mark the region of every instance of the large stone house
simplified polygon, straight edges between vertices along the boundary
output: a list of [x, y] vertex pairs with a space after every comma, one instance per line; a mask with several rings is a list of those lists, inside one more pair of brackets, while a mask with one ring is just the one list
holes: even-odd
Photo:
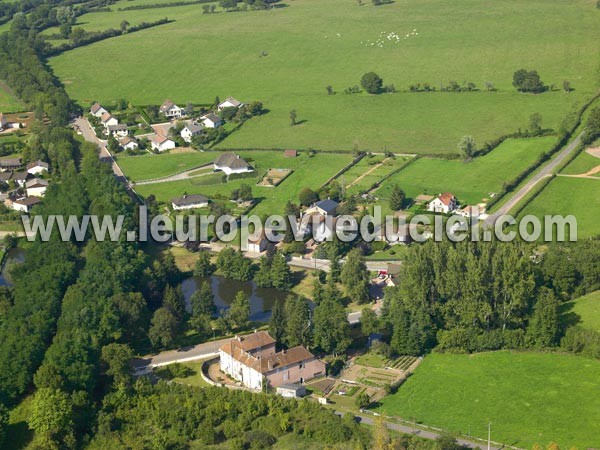
[[227, 374], [247, 387], [252, 389], [261, 390], [266, 386], [277, 387], [293, 383], [302, 384], [309, 380], [326, 374], [325, 363], [318, 359], [304, 347], [300, 346], [276, 352], [275, 341], [266, 331], [260, 331], [249, 335], [232, 339], [223, 345], [219, 350], [221, 371]]

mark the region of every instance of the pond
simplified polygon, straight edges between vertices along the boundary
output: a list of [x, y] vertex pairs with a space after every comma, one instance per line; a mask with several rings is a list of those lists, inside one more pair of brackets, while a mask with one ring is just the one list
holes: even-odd
[[12, 284], [9, 273], [9, 269], [15, 264], [24, 262], [26, 253], [24, 249], [18, 247], [9, 250], [5, 258], [4, 263], [1, 269], [0, 274], [0, 286], [8, 286]]
[[[224, 278], [224, 277], [214, 275], [208, 278], [211, 284], [215, 302], [218, 311], [228, 309], [239, 291], [243, 291], [250, 299], [250, 320], [265, 322], [269, 320], [273, 306], [278, 299], [285, 299], [290, 293], [271, 288], [263, 288], [257, 287], [253, 281], [243, 282]], [[186, 309], [191, 313], [191, 308], [190, 299], [194, 292], [199, 289], [205, 278], [199, 277], [192, 277], [185, 279], [182, 283], [182, 289], [186, 302]]]

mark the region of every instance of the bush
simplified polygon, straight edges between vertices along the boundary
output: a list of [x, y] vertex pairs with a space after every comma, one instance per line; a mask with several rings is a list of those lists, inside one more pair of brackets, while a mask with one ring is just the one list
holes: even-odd
[[264, 431], [260, 430], [252, 430], [245, 433], [245, 437], [250, 449], [262, 449], [271, 447], [276, 441], [275, 437]]
[[369, 395], [365, 392], [364, 391], [358, 395], [355, 400], [355, 403], [358, 408], [362, 409], [366, 408], [370, 405], [371, 401]]
[[368, 93], [372, 94], [376, 94], [380, 92], [383, 84], [383, 80], [374, 72], [365, 73], [361, 79], [361, 85]]

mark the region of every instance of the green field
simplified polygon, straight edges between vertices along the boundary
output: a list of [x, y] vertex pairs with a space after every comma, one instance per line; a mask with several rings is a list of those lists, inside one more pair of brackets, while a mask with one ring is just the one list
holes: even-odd
[[[69, 94], [84, 105], [95, 99], [108, 103], [122, 97], [139, 104], [160, 103], [168, 96], [177, 102], [211, 102], [217, 96], [232, 95], [244, 101], [261, 100], [270, 112], [246, 124], [219, 145], [223, 148], [299, 148], [383, 150], [429, 153], [454, 153], [461, 135], [472, 134], [480, 144], [501, 134], [527, 127], [530, 114], [541, 111], [545, 126], [556, 128], [564, 115], [596, 91], [600, 32], [600, 17], [593, 0], [476, 1], [400, 0], [378, 7], [346, 0], [328, 0], [326, 8], [321, 0], [284, 1], [286, 6], [265, 12], [202, 14], [201, 5], [119, 12], [117, 8], [143, 1], [122, 1], [110, 7], [114, 11], [81, 16], [78, 24], [89, 31], [117, 27], [124, 18], [132, 24], [168, 17], [176, 22], [104, 41], [68, 52], [51, 59], [49, 64], [64, 83]], [[570, 80], [575, 90], [568, 95], [558, 90], [538, 95], [519, 95], [511, 85], [513, 72], [522, 67], [538, 70], [544, 82], [560, 87], [564, 79]], [[361, 75], [373, 69], [402, 93], [375, 95], [345, 95], [342, 90], [359, 83]], [[429, 83], [437, 87], [451, 80], [474, 82], [483, 90], [469, 93], [407, 93], [410, 83]], [[371, 46], [383, 33], [396, 33], [402, 39]], [[289, 110], [296, 109], [301, 125], [290, 127]], [[497, 92], [484, 92], [485, 81], [493, 82]], [[332, 85], [337, 95], [326, 95], [326, 85]], [[114, 56], [127, 54], [127, 65]], [[111, 76], [99, 74], [97, 61], [102, 61], [102, 72]], [[174, 76], [173, 67], [184, 68]]]
[[[216, 195], [229, 196], [231, 192], [243, 183], [251, 184], [254, 197], [258, 199], [259, 203], [251, 212], [258, 214], [281, 214], [287, 200], [298, 202], [298, 191], [303, 187], [310, 187], [316, 190], [346, 165], [352, 161], [352, 156], [348, 154], [340, 154], [322, 153], [312, 156], [303, 151], [297, 158], [287, 158], [283, 156], [283, 152], [263, 151], [243, 151], [238, 153], [255, 167], [257, 177], [235, 180], [225, 184], [204, 185], [206, 177], [198, 177], [193, 179], [137, 186], [136, 191], [143, 196], [154, 194], [158, 201], [166, 202], [173, 198], [181, 195], [185, 192], [192, 194], [200, 193], [212, 198]], [[286, 168], [294, 171], [277, 187], [269, 187], [257, 186], [256, 183], [269, 168]]]
[[[570, 316], [574, 313], [573, 319], [577, 321], [577, 325], [600, 332], [600, 291], [596, 291], [567, 303], [563, 307], [566, 314]], [[572, 322], [571, 318], [569, 316], [569, 322]]]
[[[577, 175], [584, 174], [596, 167], [600, 166], [600, 158], [591, 155], [585, 151], [582, 151], [578, 156], [561, 171], [562, 174]], [[600, 177], [600, 172], [592, 176]]]
[[168, 176], [212, 162], [220, 155], [216, 152], [190, 152], [187, 153], [152, 154], [137, 156], [119, 156], [117, 159], [118, 164], [129, 179], [133, 181], [149, 180]]
[[578, 239], [600, 235], [600, 224], [598, 220], [598, 211], [600, 211], [600, 179], [584, 179], [558, 176], [549, 183], [520, 213], [519, 217], [529, 214], [542, 218], [546, 215], [573, 215], [577, 218], [578, 232]]
[[379, 410], [388, 415], [395, 415], [457, 433], [467, 434], [470, 430], [472, 436], [486, 438], [488, 421], [492, 423], [492, 440], [523, 448], [530, 448], [535, 443], [545, 444], [555, 440], [563, 449], [575, 446], [579, 448], [597, 447], [600, 434], [600, 409], [597, 402], [600, 397], [600, 361], [560, 354], [495, 352], [472, 355], [433, 354], [428, 356], [396, 394], [384, 398]]
[[345, 187], [346, 191], [350, 194], [356, 195], [368, 190], [377, 182], [386, 176], [402, 167], [412, 157], [404, 156], [399, 156], [391, 158], [387, 158], [382, 155], [374, 155], [365, 157], [344, 174], [339, 180]]
[[489, 193], [500, 191], [504, 182], [512, 179], [534, 162], [541, 153], [549, 150], [555, 141], [555, 137], [544, 137], [528, 139], [514, 139], [508, 140], [486, 155], [467, 162], [456, 160], [421, 158], [391, 177], [375, 192], [376, 196], [384, 199], [388, 198], [393, 186], [397, 184], [405, 191], [408, 197], [413, 198], [420, 194], [436, 195], [447, 191], [452, 192], [462, 204], [475, 204], [481, 202], [483, 198], [487, 198]]
[[0, 80], [0, 112], [7, 113], [14, 112], [18, 112], [22, 110], [23, 106], [19, 100], [10, 92], [2, 80]]

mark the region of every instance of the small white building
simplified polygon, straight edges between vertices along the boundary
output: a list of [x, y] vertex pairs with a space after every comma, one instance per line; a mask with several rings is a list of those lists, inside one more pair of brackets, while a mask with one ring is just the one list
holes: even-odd
[[34, 161], [29, 163], [26, 167], [27, 172], [32, 175], [39, 175], [45, 172], [48, 172], [49, 168], [49, 164], [45, 162], [41, 161], [37, 160], [39, 161]]
[[448, 192], [441, 194], [433, 200], [428, 204], [428, 210], [434, 212], [448, 214], [456, 210], [457, 206], [457, 202], [456, 197], [452, 194]]
[[221, 118], [213, 113], [209, 113], [201, 117], [204, 127], [209, 128], [217, 128], [221, 126], [223, 122]]
[[253, 169], [244, 159], [232, 152], [225, 152], [220, 155], [214, 162], [214, 171], [223, 171], [227, 175], [234, 173], [244, 173], [253, 171]]
[[182, 116], [182, 109], [170, 100], [168, 98], [160, 107], [160, 112], [168, 118], [178, 118]]
[[224, 109], [233, 107], [237, 108], [241, 108], [244, 104], [236, 99], [230, 96], [220, 103], [219, 103], [217, 107], [218, 111], [222, 111]]
[[468, 219], [478, 219], [481, 215], [485, 213], [485, 208], [482, 208], [478, 205], [469, 205], [457, 210], [456, 214], [464, 217]]
[[39, 198], [35, 197], [23, 197], [18, 199], [10, 201], [10, 208], [16, 211], [26, 212], [30, 212], [32, 208], [36, 205], [41, 202]]
[[129, 131], [126, 124], [117, 124], [115, 125], [109, 125], [108, 128], [108, 133], [112, 135], [112, 136], [116, 138], [120, 138], [128, 136]]
[[27, 196], [32, 197], [43, 197], [45, 194], [49, 184], [47, 180], [36, 178], [27, 181], [25, 185], [27, 194]]
[[186, 143], [190, 143], [193, 137], [198, 135], [202, 132], [203, 128], [204, 128], [202, 124], [197, 123], [193, 122], [188, 125], [184, 127], [181, 131], [180, 135]]
[[119, 140], [119, 143], [122, 149], [127, 150], [134, 150], [138, 149], [139, 145], [136, 140], [128, 136]]
[[161, 135], [155, 135], [151, 140], [152, 149], [161, 152], [176, 148], [176, 145], [174, 141], [168, 138]]
[[109, 112], [98, 103], [95, 103], [91, 108], [89, 113], [95, 117], [100, 118], [106, 113], [108, 113]]
[[209, 199], [205, 196], [200, 194], [195, 194], [191, 195], [184, 195], [180, 197], [171, 200], [173, 210], [186, 210], [207, 207], [209, 203]]
[[306, 390], [305, 386], [297, 384], [285, 384], [276, 388], [276, 393], [286, 398], [303, 398], [306, 394]]

